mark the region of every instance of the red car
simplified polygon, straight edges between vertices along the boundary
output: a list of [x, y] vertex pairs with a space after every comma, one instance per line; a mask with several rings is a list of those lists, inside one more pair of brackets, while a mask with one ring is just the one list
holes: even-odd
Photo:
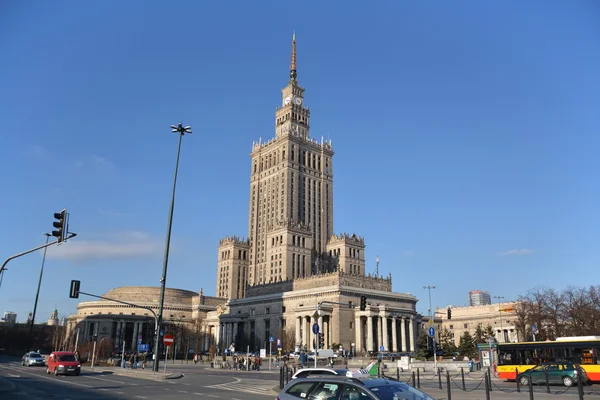
[[81, 366], [79, 360], [78, 361], [73, 352], [52, 352], [47, 360], [47, 369], [46, 371], [48, 374], [53, 373], [56, 375], [62, 374], [64, 375], [73, 374], [77, 376], [80, 376]]

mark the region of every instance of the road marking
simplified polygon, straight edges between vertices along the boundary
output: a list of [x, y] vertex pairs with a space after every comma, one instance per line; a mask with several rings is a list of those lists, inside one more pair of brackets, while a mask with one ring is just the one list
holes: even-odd
[[108, 391], [110, 389], [104, 388], [99, 388], [98, 390], [104, 391]]
[[88, 388], [92, 388], [93, 386], [83, 384], [56, 378], [54, 377], [47, 376], [40, 374], [33, 373], [25, 371], [21, 372], [24, 373], [28, 375], [34, 376], [37, 378], [41, 378], [53, 381], [53, 382], [64, 383], [79, 386]]
[[20, 375], [16, 375], [8, 373], [7, 375], [12, 377], [19, 378], [20, 378]]
[[194, 393], [194, 395], [198, 395], [201, 396], [205, 394], [201, 393]]
[[126, 382], [113, 380], [109, 379], [102, 378], [89, 376], [86, 376], [86, 378], [93, 379], [95, 379], [110, 382], [117, 383], [125, 385], [127, 384]]
[[219, 396], [215, 395], [207, 394], [208, 397], [219, 398]]
[[164, 390], [168, 391], [172, 390], [168, 388], [164, 388]]
[[187, 391], [179, 390], [177, 391], [180, 393], [189, 393]]
[[124, 392], [117, 391], [114, 393], [120, 394], [124, 394]]
[[187, 385], [188, 386], [192, 384], [188, 383], [183, 383], [183, 385]]
[[148, 398], [144, 396], [134, 396], [135, 398], [146, 399]]
[[242, 399], [232, 398], [230, 399], [233, 400], [240, 400]]

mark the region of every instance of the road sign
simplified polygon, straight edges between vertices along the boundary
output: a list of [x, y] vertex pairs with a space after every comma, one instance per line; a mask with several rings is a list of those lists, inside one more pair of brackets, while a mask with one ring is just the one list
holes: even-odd
[[163, 339], [164, 345], [168, 347], [173, 345], [174, 341], [174, 339], [173, 335], [170, 334], [166, 334]]
[[320, 316], [318, 311], [315, 311], [312, 316], [314, 320], [318, 320], [319, 316]]
[[281, 347], [281, 339], [278, 338], [277, 341], [277, 346], [278, 348]]
[[534, 324], [532, 325], [531, 326], [531, 330], [533, 334], [537, 333], [537, 328], [535, 324]]
[[314, 334], [318, 334], [319, 332], [319, 327], [318, 323], [314, 323], [312, 327], [312, 331]]
[[430, 318], [429, 321], [428, 320], [430, 326], [433, 325], [434, 321], [433, 318]]
[[273, 336], [270, 336], [269, 338], [269, 342], [273, 342], [274, 340]]
[[147, 352], [149, 349], [149, 344], [138, 344], [138, 351], [141, 352]]
[[434, 337], [435, 335], [435, 331], [433, 327], [430, 327], [429, 330], [429, 335], [430, 337]]
[[385, 351], [385, 347], [382, 345], [382, 347], [381, 345], [379, 349], [380, 351], [381, 352]]

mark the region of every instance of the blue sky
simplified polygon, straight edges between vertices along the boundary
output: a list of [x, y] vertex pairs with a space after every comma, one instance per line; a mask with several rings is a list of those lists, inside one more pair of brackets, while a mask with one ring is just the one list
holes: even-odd
[[[372, 272], [379, 254], [381, 274], [393, 273], [393, 290], [415, 294], [420, 300], [418, 310], [426, 313], [428, 300], [423, 285], [437, 285], [432, 294], [434, 306], [466, 305], [468, 290], [482, 289], [511, 301], [534, 286], [561, 288], [597, 284], [600, 228], [598, 170], [600, 83], [600, 6], [594, 1], [558, 2], [385, 2], [182, 1], [166, 3], [153, 1], [49, 2], [12, 0], [0, 4], [0, 122], [2, 130], [1, 164], [2, 258], [42, 243], [53, 222], [52, 213], [68, 207], [76, 239], [58, 249], [49, 249], [37, 320], [46, 319], [55, 305], [62, 317], [75, 311], [76, 301], [67, 298], [70, 279], [81, 279], [83, 291], [100, 294], [120, 285], [159, 285], [177, 142], [168, 125], [181, 121], [195, 131], [183, 140], [167, 286], [214, 294], [218, 240], [225, 235], [246, 235], [251, 142], [274, 136], [274, 112], [288, 78], [291, 35], [295, 29], [298, 42], [298, 78], [311, 111], [311, 136], [331, 138], [334, 146], [335, 231], [365, 235], [367, 270]], [[10, 262], [0, 292], [0, 312], [14, 310], [22, 321], [33, 307], [42, 252]]]

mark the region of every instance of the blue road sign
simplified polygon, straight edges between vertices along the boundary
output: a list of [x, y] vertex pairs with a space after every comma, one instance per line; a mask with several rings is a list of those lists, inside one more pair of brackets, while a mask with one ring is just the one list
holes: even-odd
[[281, 339], [278, 338], [277, 341], [277, 347], [281, 347]]
[[430, 327], [429, 330], [429, 335], [430, 337], [434, 337], [435, 335], [435, 331], [433, 327]]
[[312, 327], [312, 331], [314, 334], [318, 334], [319, 332], [319, 327], [318, 323], [315, 322]]
[[143, 352], [147, 352], [149, 349], [149, 344], [144, 344], [140, 343], [139, 345], [138, 343], [138, 351]]
[[531, 326], [531, 330], [533, 334], [537, 333], [537, 328], [535, 324], [532, 324]]
[[273, 342], [274, 340], [273, 336], [270, 336], [269, 338], [269, 342]]
[[380, 351], [381, 352], [385, 351], [385, 347], [382, 345], [382, 347], [381, 345], [379, 349]]

